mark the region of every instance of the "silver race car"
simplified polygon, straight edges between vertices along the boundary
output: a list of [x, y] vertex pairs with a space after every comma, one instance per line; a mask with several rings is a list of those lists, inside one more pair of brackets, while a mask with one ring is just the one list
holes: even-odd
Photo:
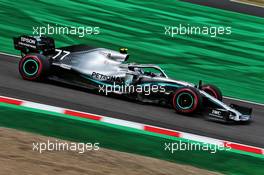
[[127, 63], [129, 56], [126, 48], [122, 48], [118, 51], [115, 51], [103, 48], [98, 48], [82, 45], [77, 45], [59, 48], [55, 48], [54, 40], [49, 37], [20, 36], [14, 39], [14, 45], [15, 49], [20, 50], [22, 57], [19, 63], [19, 71], [24, 80], [38, 81], [46, 79], [62, 83], [89, 89], [100, 94], [122, 96], [126, 98], [147, 103], [153, 103], [168, 106], [174, 108], [176, 112], [187, 115], [196, 114], [201, 114], [205, 115], [207, 119], [226, 122], [247, 122], [251, 120], [252, 109], [245, 107], [233, 104], [229, 106], [222, 102], [222, 93], [216, 86], [208, 84], [204, 84], [200, 81], [197, 85], [182, 81], [170, 79], [166, 74], [159, 66], [148, 64], [143, 64]]

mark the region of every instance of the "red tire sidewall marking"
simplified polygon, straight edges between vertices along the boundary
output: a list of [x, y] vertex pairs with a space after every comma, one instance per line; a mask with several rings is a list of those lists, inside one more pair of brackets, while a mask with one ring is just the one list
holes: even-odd
[[33, 80], [39, 77], [41, 73], [42, 69], [43, 65], [42, 67], [42, 63], [41, 61], [37, 56], [33, 55], [28, 55], [24, 57], [23, 57], [19, 64], [19, 71], [21, 72], [24, 61], [25, 60], [28, 58], [30, 58], [36, 61], [37, 61], [38, 65], [39, 63], [39, 68], [37, 74], [33, 77], [26, 77], [23, 72], [21, 74], [23, 78], [29, 80]]
[[180, 112], [186, 113], [190, 113], [195, 111], [198, 105], [198, 97], [196, 93], [192, 90], [187, 88], [184, 88], [178, 91], [177, 92], [174, 96], [173, 99], [173, 105], [174, 109], [175, 109], [178, 111], [178, 109], [176, 108], [175, 99], [177, 95], [184, 91], [186, 92], [186, 91], [190, 93], [194, 96], [195, 101], [194, 102], [194, 107], [193, 105], [192, 109], [184, 110], [179, 110]]

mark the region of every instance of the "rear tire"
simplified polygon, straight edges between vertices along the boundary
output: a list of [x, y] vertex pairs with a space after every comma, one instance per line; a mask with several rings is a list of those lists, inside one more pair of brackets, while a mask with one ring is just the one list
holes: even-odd
[[184, 88], [179, 88], [175, 93], [173, 97], [173, 106], [175, 110], [177, 113], [190, 114], [194, 113], [200, 110], [201, 108], [202, 102], [202, 98], [200, 94], [195, 88], [189, 87], [182, 87]]
[[223, 99], [221, 91], [217, 86], [209, 84], [204, 84], [206, 85], [202, 85], [201, 89], [210, 95], [219, 100], [222, 101], [222, 97]]
[[27, 55], [22, 58], [19, 63], [19, 72], [23, 79], [28, 80], [35, 81], [43, 79], [48, 73], [50, 66], [49, 60], [43, 55], [37, 54], [33, 55], [33, 54], [31, 55]]

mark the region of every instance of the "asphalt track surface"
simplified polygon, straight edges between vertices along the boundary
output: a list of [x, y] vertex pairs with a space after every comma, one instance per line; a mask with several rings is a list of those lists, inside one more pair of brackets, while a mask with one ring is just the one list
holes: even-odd
[[192, 0], [182, 0], [180, 1], [189, 2], [195, 4], [212, 7], [227, 10], [242, 13], [251, 15], [260, 17], [264, 17], [264, 8], [251, 5], [239, 3], [240, 2], [233, 2], [229, 0]]
[[[251, 104], [246, 104], [243, 102], [235, 102], [235, 103], [248, 106], [253, 108], [254, 121], [248, 125], [228, 125], [204, 120], [201, 116], [192, 117], [176, 114], [173, 109], [157, 106], [136, 103], [125, 100], [102, 96], [87, 92], [62, 86], [57, 84], [26, 81], [21, 78], [18, 71], [18, 64], [19, 58], [12, 57], [10, 56], [0, 55], [0, 95], [36, 102], [66, 108], [83, 111], [136, 122], [172, 129], [211, 137], [215, 138], [228, 140], [236, 142], [260, 147], [264, 147], [264, 106], [262, 106]], [[225, 103], [234, 103], [234, 101], [225, 99]]]

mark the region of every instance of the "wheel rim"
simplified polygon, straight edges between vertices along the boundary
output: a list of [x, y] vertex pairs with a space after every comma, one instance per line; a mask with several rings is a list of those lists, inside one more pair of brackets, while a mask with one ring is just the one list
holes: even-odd
[[35, 75], [38, 71], [39, 67], [37, 61], [32, 59], [29, 59], [25, 61], [23, 65], [23, 71], [27, 76], [31, 76]]
[[187, 109], [191, 109], [194, 103], [194, 99], [192, 95], [188, 93], [182, 93], [180, 94], [179, 94], [176, 100], [177, 104], [177, 106], [181, 109], [185, 110]]

